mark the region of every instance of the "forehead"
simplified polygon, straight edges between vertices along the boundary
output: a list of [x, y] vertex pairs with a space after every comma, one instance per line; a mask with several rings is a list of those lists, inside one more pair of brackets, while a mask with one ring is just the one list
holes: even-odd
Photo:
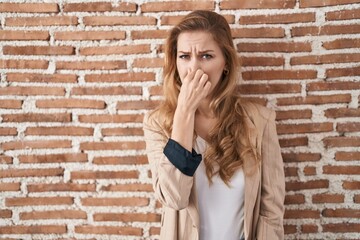
[[187, 31], [179, 34], [178, 38], [177, 43], [178, 50], [182, 51], [190, 50], [194, 48], [194, 47], [198, 50], [202, 51], [202, 48], [215, 48], [211, 50], [220, 49], [220, 47], [211, 34], [211, 33], [203, 31]]

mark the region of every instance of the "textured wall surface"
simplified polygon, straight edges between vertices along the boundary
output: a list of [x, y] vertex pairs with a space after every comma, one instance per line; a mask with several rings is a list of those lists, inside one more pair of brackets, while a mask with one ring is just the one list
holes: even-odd
[[287, 191], [285, 221], [286, 239], [360, 239], [360, 50], [360, 0], [260, 0], [224, 1], [98, 1], [44, 1], [0, 1], [0, 8], [0, 141], [0, 239], [157, 239], [159, 231], [161, 207], [153, 197], [150, 172], [145, 155], [142, 122], [144, 113], [157, 105], [161, 97], [163, 45], [168, 29], [191, 10], [202, 9], [213, 10], [224, 15], [231, 26], [235, 43], [242, 61], [242, 79], [239, 89], [244, 95], [277, 111], [277, 124], [285, 165]]

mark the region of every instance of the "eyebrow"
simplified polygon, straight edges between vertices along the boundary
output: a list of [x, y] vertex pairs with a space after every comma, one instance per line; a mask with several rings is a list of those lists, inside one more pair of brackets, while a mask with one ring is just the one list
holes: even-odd
[[[215, 52], [212, 50], [205, 50], [203, 51], [199, 51], [199, 54], [207, 53], [211, 52]], [[190, 54], [190, 52], [184, 51], [180, 51], [182, 50], [178, 51], [178, 53], [189, 54]]]

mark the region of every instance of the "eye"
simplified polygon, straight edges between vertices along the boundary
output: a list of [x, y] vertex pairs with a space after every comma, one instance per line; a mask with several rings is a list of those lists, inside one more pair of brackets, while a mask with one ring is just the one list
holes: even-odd
[[204, 54], [200, 57], [203, 59], [209, 59], [213, 58], [213, 56], [209, 54]]
[[186, 54], [179, 55], [179, 58], [182, 59], [189, 59], [190, 57], [190, 56]]

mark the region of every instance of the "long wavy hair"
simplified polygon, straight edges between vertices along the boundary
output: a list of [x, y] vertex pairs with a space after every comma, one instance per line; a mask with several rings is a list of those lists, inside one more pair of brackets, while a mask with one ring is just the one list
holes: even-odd
[[[224, 17], [214, 12], [198, 10], [192, 12], [187, 15], [171, 30], [167, 39], [165, 50], [165, 63], [163, 71], [164, 77], [163, 88], [164, 100], [154, 112], [158, 112], [162, 119], [162, 126], [165, 130], [167, 135], [171, 135], [173, 120], [181, 85], [180, 77], [178, 73], [176, 65], [177, 51], [177, 42], [179, 34], [186, 31], [204, 31], [210, 33], [221, 49], [226, 63], [226, 67], [229, 71], [223, 74], [222, 78], [211, 94], [211, 98], [210, 107], [215, 115], [217, 122], [209, 134], [209, 138], [208, 147], [204, 155], [204, 162], [208, 179], [210, 184], [212, 183], [212, 177], [218, 173], [220, 177], [227, 185], [237, 169], [241, 168], [245, 160], [244, 156], [250, 153], [257, 159], [254, 146], [251, 146], [249, 135], [249, 130], [244, 118], [244, 110], [242, 106], [242, 100], [236, 90], [239, 77], [239, 63], [232, 39], [230, 27]], [[196, 137], [195, 131], [193, 136]]]

